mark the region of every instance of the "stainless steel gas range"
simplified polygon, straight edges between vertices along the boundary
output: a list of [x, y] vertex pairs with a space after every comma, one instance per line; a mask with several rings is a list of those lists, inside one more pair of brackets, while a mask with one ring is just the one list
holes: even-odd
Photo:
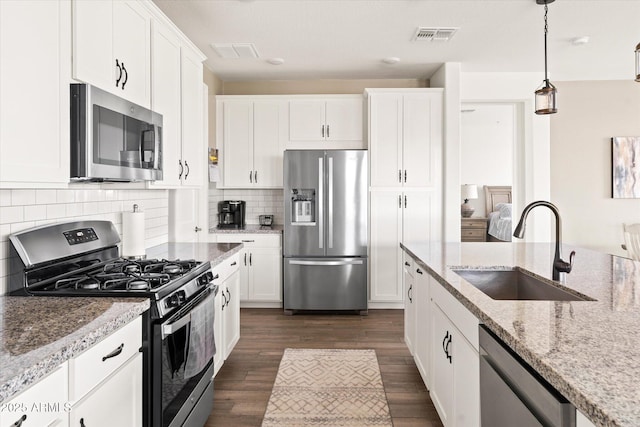
[[215, 348], [213, 331], [214, 301], [217, 285], [209, 261], [152, 259], [130, 260], [119, 257], [118, 245], [120, 238], [113, 224], [108, 221], [80, 221], [34, 228], [11, 235], [9, 291], [11, 295], [50, 296], [135, 297], [149, 297], [151, 303], [149, 312], [143, 317], [143, 335], [144, 427], [202, 427], [211, 412], [213, 404], [213, 359]]

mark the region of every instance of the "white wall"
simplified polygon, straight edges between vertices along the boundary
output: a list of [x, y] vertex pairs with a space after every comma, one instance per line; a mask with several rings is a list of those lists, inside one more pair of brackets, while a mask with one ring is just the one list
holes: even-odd
[[[460, 95], [462, 102], [484, 102], [513, 103], [517, 110], [517, 145], [514, 151], [514, 217], [518, 217], [524, 205], [535, 200], [550, 200], [550, 120], [548, 116], [537, 116], [534, 112], [534, 92], [541, 83], [542, 76], [538, 73], [461, 73]], [[539, 209], [529, 216], [525, 241], [550, 241], [552, 229], [551, 214]]]
[[469, 200], [469, 204], [475, 209], [474, 216], [482, 217], [487, 215], [485, 204], [484, 186], [490, 185], [501, 186], [511, 186], [513, 179], [513, 151], [515, 140], [514, 120], [516, 116], [516, 110], [514, 104], [478, 103], [466, 103], [462, 105], [461, 124], [460, 173], [461, 184], [474, 184], [478, 186], [478, 198]]
[[41, 225], [69, 221], [95, 219], [112, 221], [121, 234], [122, 212], [132, 210], [133, 204], [137, 204], [145, 213], [145, 243], [147, 247], [167, 242], [168, 232], [168, 190], [109, 190], [93, 188], [93, 184], [86, 184], [86, 188], [53, 190], [45, 189], [0, 189], [0, 295], [6, 294], [7, 285], [9, 244], [8, 235], [22, 230]]
[[622, 223], [640, 222], [640, 199], [612, 199], [611, 158], [611, 136], [640, 136], [640, 84], [630, 79], [626, 81], [553, 82], [558, 86], [558, 113], [551, 118], [551, 196], [562, 212], [564, 241], [614, 254], [625, 255], [620, 245], [623, 241]]

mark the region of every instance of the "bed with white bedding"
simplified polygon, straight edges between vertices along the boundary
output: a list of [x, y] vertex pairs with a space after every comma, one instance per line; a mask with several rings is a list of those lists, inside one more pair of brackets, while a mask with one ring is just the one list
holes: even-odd
[[512, 215], [511, 192], [511, 186], [484, 186], [486, 209], [488, 219], [487, 230], [487, 241], [492, 242], [511, 241], [512, 231]]

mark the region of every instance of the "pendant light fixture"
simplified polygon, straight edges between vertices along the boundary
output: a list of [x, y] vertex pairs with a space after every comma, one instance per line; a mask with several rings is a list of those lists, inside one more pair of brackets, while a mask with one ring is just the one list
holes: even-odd
[[544, 19], [544, 50], [545, 72], [544, 80], [542, 86], [535, 91], [535, 114], [552, 114], [557, 112], [556, 100], [557, 92], [556, 87], [552, 84], [550, 82], [548, 78], [547, 63], [547, 41], [548, 25], [547, 20], [548, 8], [548, 4], [553, 2], [555, 0], [536, 0], [536, 3], [540, 5], [544, 5], [545, 10]]
[[635, 80], [636, 82], [640, 82], [640, 43], [636, 46], [635, 53], [635, 70], [636, 76]]

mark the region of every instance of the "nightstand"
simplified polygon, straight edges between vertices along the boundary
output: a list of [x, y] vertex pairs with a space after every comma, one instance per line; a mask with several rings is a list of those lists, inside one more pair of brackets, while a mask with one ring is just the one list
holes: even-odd
[[468, 218], [461, 218], [461, 242], [486, 242], [487, 222], [487, 218], [481, 217], [472, 217]]

